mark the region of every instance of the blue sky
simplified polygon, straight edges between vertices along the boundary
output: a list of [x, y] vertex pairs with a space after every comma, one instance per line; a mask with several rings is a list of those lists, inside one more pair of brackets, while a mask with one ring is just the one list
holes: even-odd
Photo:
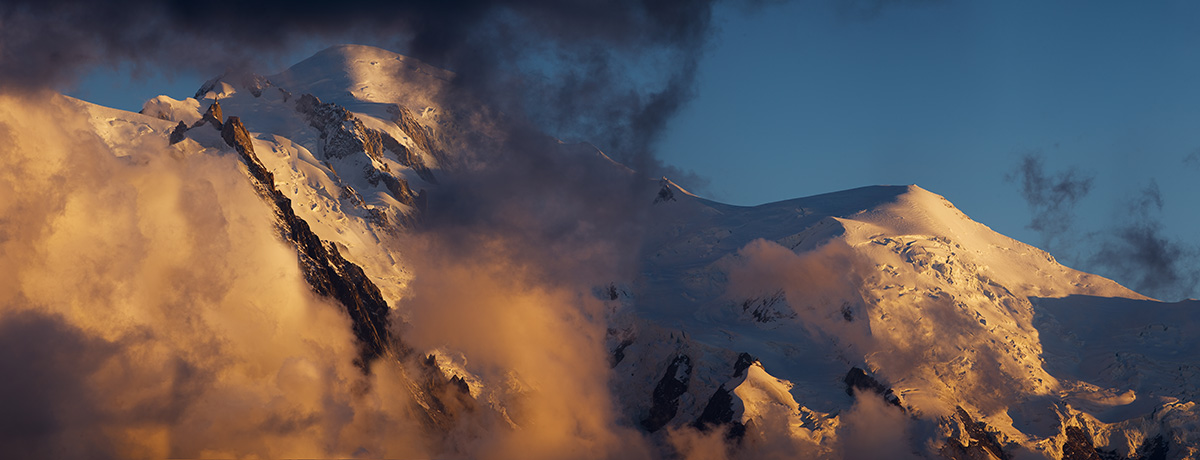
[[[1069, 241], [1085, 241], [1082, 235], [1104, 231], [1129, 219], [1129, 203], [1153, 182], [1162, 193], [1162, 212], [1151, 212], [1164, 236], [1194, 249], [1194, 229], [1200, 228], [1200, 192], [1195, 187], [1200, 175], [1200, 3], [1180, 1], [1144, 2], [1015, 1], [1011, 2], [858, 2], [860, 9], [836, 8], [833, 1], [770, 4], [748, 12], [721, 6], [716, 11], [717, 32], [701, 66], [697, 96], [671, 124], [659, 151], [666, 162], [698, 174], [709, 184], [681, 184], [720, 201], [748, 205], [874, 184], [916, 184], [947, 197], [968, 215], [1002, 233], [1033, 244], [1042, 244], [1042, 236], [1028, 227], [1032, 215], [1015, 182], [1005, 180], [1027, 153], [1042, 156], [1048, 174], [1072, 169], [1093, 180], [1091, 190], [1074, 209]], [[135, 110], [152, 95], [190, 96], [208, 75], [163, 76], [148, 68], [139, 80], [128, 84], [129, 68], [97, 70], [70, 94], [101, 104]], [[1064, 262], [1105, 274], [1086, 262], [1089, 247], [1050, 248]], [[281, 67], [325, 46], [316, 44], [280, 60]]]

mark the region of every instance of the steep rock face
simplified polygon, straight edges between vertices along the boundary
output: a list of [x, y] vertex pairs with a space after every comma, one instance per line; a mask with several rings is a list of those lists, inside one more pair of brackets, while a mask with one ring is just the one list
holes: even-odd
[[888, 403], [903, 409], [902, 404], [898, 396], [897, 397], [892, 389], [887, 387], [858, 367], [853, 367], [847, 374], [843, 380], [846, 385], [846, 393], [851, 396], [855, 396], [855, 391], [865, 391], [872, 392], [884, 398]]
[[168, 139], [170, 144], [175, 144], [183, 140], [185, 137], [188, 127], [186, 123], [181, 120], [176, 127], [172, 131]]
[[759, 361], [748, 353], [740, 353], [734, 365], [733, 373], [729, 382], [721, 384], [709, 399], [702, 413], [692, 425], [696, 428], [705, 431], [715, 427], [728, 426], [727, 437], [731, 439], [740, 440], [746, 433], [746, 425], [742, 423], [735, 402], [736, 397], [734, 390], [740, 383], [738, 379], [744, 380], [747, 375], [748, 368]]
[[658, 431], [675, 417], [679, 406], [679, 398], [687, 391], [692, 371], [691, 359], [685, 354], [679, 354], [670, 363], [652, 394], [652, 405], [647, 416], [641, 423], [643, 428], [650, 432]]
[[379, 290], [360, 268], [342, 257], [335, 246], [322, 240], [313, 233], [307, 222], [295, 215], [290, 200], [276, 189], [273, 174], [262, 165], [255, 153], [251, 138], [238, 117], [229, 117], [221, 131], [224, 141], [236, 150], [248, 169], [256, 188], [264, 199], [273, 204], [281, 235], [295, 246], [307, 281], [317, 294], [334, 298], [343, 305], [352, 321], [354, 332], [360, 343], [360, 352], [356, 363], [366, 371], [370, 361], [384, 354], [391, 342], [389, 327], [388, 307]]

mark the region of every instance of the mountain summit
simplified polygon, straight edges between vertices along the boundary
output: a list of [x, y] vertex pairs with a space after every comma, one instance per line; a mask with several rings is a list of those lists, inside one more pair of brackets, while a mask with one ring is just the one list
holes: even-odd
[[[1200, 339], [1200, 302], [1158, 303], [1107, 279], [1060, 265], [1051, 255], [973, 221], [942, 196], [916, 186], [872, 186], [748, 207], [727, 205], [691, 194], [666, 178], [654, 181], [611, 160], [592, 146], [520, 141], [471, 107], [445, 106], [454, 74], [378, 48], [346, 45], [326, 49], [276, 75], [222, 75], [204, 83], [193, 97], [157, 96], [133, 114], [60, 97], [48, 104], [81, 121], [75, 130], [110, 180], [89, 179], [103, 198], [64, 198], [41, 223], [48, 240], [14, 240], [43, 252], [39, 263], [12, 269], [21, 304], [47, 305], [47, 316], [112, 357], [86, 377], [99, 395], [120, 375], [155, 374], [140, 361], [171, 367], [173, 374], [140, 395], [97, 399], [131, 405], [93, 407], [79, 423], [116, 424], [111, 430], [82, 430], [121, 456], [218, 456], [512, 458], [723, 458], [1174, 459], [1200, 456]], [[97, 311], [84, 301], [59, 301], [38, 266], [76, 260], [79, 246], [88, 248], [78, 263], [108, 270], [88, 295], [121, 299]], [[498, 160], [471, 148], [480, 139], [540, 152], [577, 177], [554, 176], [548, 166], [515, 154]], [[201, 267], [148, 247], [220, 256]], [[106, 226], [136, 229], [87, 244], [67, 244]], [[74, 175], [62, 160], [49, 175], [14, 169], [28, 179]], [[97, 216], [72, 204], [80, 199], [99, 207], [131, 202]], [[156, 407], [155, 416], [128, 420], [112, 414], [138, 413]], [[68, 159], [81, 153], [51, 145], [44, 150]], [[6, 112], [0, 122], [27, 123]], [[614, 190], [633, 198], [595, 196]], [[39, 145], [17, 133], [18, 145]]]

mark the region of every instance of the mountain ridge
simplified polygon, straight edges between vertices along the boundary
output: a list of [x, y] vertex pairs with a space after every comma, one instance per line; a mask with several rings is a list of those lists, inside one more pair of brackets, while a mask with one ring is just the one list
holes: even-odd
[[[606, 378], [619, 432], [634, 430], [663, 457], [680, 454], [680, 440], [714, 441], [723, 456], [752, 458], [782, 453], [844, 459], [864, 455], [969, 458], [1188, 458], [1197, 454], [1198, 419], [1195, 404], [1200, 372], [1186, 357], [1196, 348], [1198, 301], [1161, 304], [1106, 279], [1063, 266], [1044, 251], [999, 234], [966, 216], [945, 198], [915, 185], [871, 186], [750, 206], [728, 205], [696, 196], [663, 177], [643, 200], [647, 209], [636, 274], [599, 283], [584, 304], [588, 325], [600, 326], [609, 368]], [[442, 116], [463, 108], [437, 106], [441, 85], [453, 76], [372, 47], [345, 46], [328, 49], [278, 75], [229, 83], [220, 77], [204, 84], [197, 98], [149, 100], [140, 115], [80, 103], [96, 133], [118, 154], [124, 149], [150, 145], [181, 156], [238, 153], [249, 178], [271, 174], [274, 191], [330, 253], [343, 255], [375, 287], [397, 337], [408, 328], [414, 279], [409, 242], [424, 209], [417, 197], [457, 173], [446, 158], [457, 154], [442, 136], [465, 125], [445, 124]], [[364, 370], [382, 373], [393, 363], [402, 370], [387, 375], [414, 398], [426, 437], [442, 439], [444, 451], [470, 458], [469, 440], [498, 425], [520, 432], [522, 398], [536, 398], [537, 390], [456, 349], [411, 349], [401, 338], [374, 344]], [[216, 106], [243, 131], [232, 138], [198, 123]], [[179, 142], [166, 141], [178, 121], [189, 127]], [[337, 116], [316, 123], [313, 107], [324, 107]], [[397, 68], [423, 77], [388, 80]], [[879, 439], [864, 434], [872, 429], [889, 435]], [[344, 150], [329, 147], [338, 135]], [[561, 155], [583, 154], [564, 146]], [[256, 166], [242, 150], [255, 152]]]

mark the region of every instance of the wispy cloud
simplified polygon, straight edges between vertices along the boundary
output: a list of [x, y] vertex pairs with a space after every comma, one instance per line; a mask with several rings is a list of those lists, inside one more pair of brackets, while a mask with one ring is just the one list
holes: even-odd
[[1025, 154], [1014, 170], [1006, 174], [1006, 180], [1018, 183], [1021, 193], [1033, 215], [1029, 228], [1039, 233], [1043, 237], [1042, 246], [1048, 250], [1056, 249], [1060, 239], [1074, 223], [1074, 206], [1092, 190], [1093, 176], [1077, 168], [1073, 168], [1055, 173], [1049, 173], [1045, 170], [1044, 161], [1040, 154]]

